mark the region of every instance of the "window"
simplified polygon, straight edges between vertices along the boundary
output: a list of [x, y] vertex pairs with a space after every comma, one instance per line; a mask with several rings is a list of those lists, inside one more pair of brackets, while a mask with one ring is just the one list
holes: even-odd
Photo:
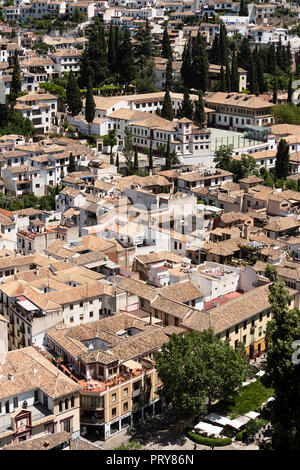
[[62, 412], [63, 408], [62, 405], [62, 401], [60, 401], [59, 404], [59, 412]]
[[244, 322], [243, 325], [243, 329], [245, 330], [247, 326], [247, 322]]
[[262, 327], [259, 327], [259, 336], [263, 335], [262, 334]]
[[237, 335], [239, 328], [239, 327], [237, 324], [235, 327], [235, 332]]
[[116, 414], [116, 408], [113, 408], [112, 411], [112, 416], [115, 416]]
[[74, 318], [72, 315], [70, 318], [70, 323], [74, 323]]
[[112, 396], [112, 403], [116, 401], [116, 393], [113, 393]]
[[73, 304], [70, 304], [70, 310], [73, 310]]
[[245, 336], [244, 334], [243, 339], [244, 344], [246, 344], [246, 334]]
[[13, 399], [14, 403], [14, 408], [18, 408], [18, 397], [14, 397], [14, 401]]
[[80, 302], [80, 307], [83, 307], [83, 302]]
[[230, 330], [228, 329], [226, 332], [226, 339], [229, 339], [229, 334]]
[[67, 419], [63, 421], [63, 431], [67, 432], [71, 432], [71, 418], [69, 419]]
[[46, 407], [48, 404], [48, 399], [47, 395], [43, 394], [43, 403]]
[[84, 315], [82, 314], [81, 313], [79, 318], [81, 322], [84, 318]]
[[128, 402], [125, 402], [123, 405], [123, 410], [124, 412], [128, 410]]
[[72, 409], [75, 405], [75, 399], [72, 395], [71, 400], [71, 407]]
[[93, 317], [93, 313], [92, 310], [89, 314], [89, 317], [92, 318]]
[[259, 318], [260, 321], [262, 321], [263, 315], [264, 314], [260, 313]]
[[65, 410], [68, 410], [69, 406], [69, 399], [65, 399]]
[[238, 344], [238, 340], [235, 340], [235, 350], [237, 348]]
[[124, 393], [124, 397], [127, 397], [128, 395], [128, 388], [125, 388], [124, 391], [123, 395]]
[[39, 400], [39, 392], [40, 391], [36, 390], [34, 392], [34, 402], [40, 401]]

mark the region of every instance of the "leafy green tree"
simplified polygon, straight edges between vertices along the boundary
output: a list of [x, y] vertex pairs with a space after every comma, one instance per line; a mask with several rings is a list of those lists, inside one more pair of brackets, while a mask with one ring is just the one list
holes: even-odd
[[76, 166], [75, 159], [71, 151], [70, 153], [69, 160], [69, 164], [67, 168], [67, 172], [70, 173], [72, 173], [76, 171]]
[[77, 6], [75, 6], [72, 17], [72, 21], [76, 23], [80, 23], [84, 21], [85, 19], [85, 14], [82, 12], [80, 10]]
[[81, 112], [82, 108], [82, 100], [79, 88], [77, 82], [73, 72], [71, 70], [68, 77], [68, 82], [66, 90], [66, 95], [68, 107], [72, 114], [72, 116], [76, 116]]
[[165, 93], [163, 104], [161, 112], [161, 117], [162, 117], [171, 121], [173, 120], [174, 116], [174, 112], [172, 107], [172, 103], [170, 95], [168, 88]]
[[23, 198], [24, 208], [36, 208], [38, 204], [38, 200], [39, 200], [37, 196], [32, 192], [27, 195], [26, 194]]
[[93, 95], [93, 91], [92, 82], [91, 76], [89, 76], [87, 89], [85, 107], [85, 119], [89, 125], [89, 134], [91, 133], [90, 130], [91, 123], [93, 122], [95, 115], [95, 103]]
[[200, 333], [195, 331], [190, 332], [184, 337], [173, 334], [170, 340], [162, 346], [161, 351], [155, 353], [156, 368], [162, 383], [159, 393], [168, 403], [172, 403], [173, 406], [181, 416], [197, 418], [204, 415], [212, 402], [223, 398], [230, 399], [234, 397], [246, 376], [248, 371], [248, 362], [243, 345], [240, 343], [236, 349], [231, 348], [228, 344], [215, 336], [211, 328]]
[[216, 168], [220, 168], [224, 170], [229, 171], [231, 161], [233, 152], [233, 145], [221, 145], [215, 152], [214, 157], [214, 161], [216, 164]]
[[284, 178], [284, 179], [288, 176], [289, 172], [289, 146], [286, 140], [282, 139], [281, 139], [278, 145], [277, 154], [276, 152], [275, 173], [275, 178], [277, 179]]
[[300, 334], [300, 310], [289, 308], [290, 297], [289, 292], [283, 283], [278, 281], [277, 273], [273, 278], [272, 282], [269, 286], [270, 293], [269, 298], [271, 309], [272, 319], [268, 322], [266, 331], [267, 363], [266, 375], [264, 377], [265, 384], [273, 388], [275, 400], [271, 404], [272, 446], [273, 450], [298, 450], [300, 443], [300, 420], [299, 405], [300, 391], [299, 387], [300, 381], [300, 377], [299, 352], [297, 351], [298, 345], [294, 346], [294, 341], [299, 340]]
[[106, 146], [110, 146], [110, 155], [112, 155], [113, 149], [113, 147], [117, 144], [116, 131], [115, 129], [110, 129], [108, 135], [105, 135], [103, 139], [103, 145]]

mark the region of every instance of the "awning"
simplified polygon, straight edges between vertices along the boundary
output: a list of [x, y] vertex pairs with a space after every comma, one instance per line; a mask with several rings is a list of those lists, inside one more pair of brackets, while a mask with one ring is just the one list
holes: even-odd
[[217, 426], [207, 423], [203, 422], [199, 422], [194, 428], [196, 430], [198, 430], [206, 432], [212, 434], [219, 435], [223, 429], [222, 427]]
[[211, 413], [206, 416], [205, 415], [205, 419], [212, 422], [213, 423], [215, 423], [221, 426], [224, 426], [230, 423], [231, 421], [229, 418], [222, 416], [216, 413]]
[[128, 368], [133, 370], [136, 369], [141, 369], [142, 367], [142, 365], [136, 361], [132, 360], [129, 360], [125, 362], [121, 365], [123, 365]]

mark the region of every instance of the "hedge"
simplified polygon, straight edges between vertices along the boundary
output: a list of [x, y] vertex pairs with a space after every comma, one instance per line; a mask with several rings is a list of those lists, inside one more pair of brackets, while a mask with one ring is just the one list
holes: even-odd
[[232, 442], [231, 438], [225, 437], [227, 438], [212, 438], [206, 437], [196, 434], [191, 431], [187, 431], [187, 436], [193, 441], [198, 443], [199, 444], [211, 446], [226, 446], [231, 444]]

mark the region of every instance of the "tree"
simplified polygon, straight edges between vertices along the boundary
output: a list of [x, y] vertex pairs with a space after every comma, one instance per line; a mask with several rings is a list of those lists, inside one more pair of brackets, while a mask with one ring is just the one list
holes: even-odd
[[132, 129], [126, 126], [125, 128], [124, 141], [123, 152], [125, 159], [127, 171], [128, 176], [129, 175], [133, 174], [133, 161], [132, 163], [133, 155], [132, 132]]
[[172, 103], [169, 91], [169, 89], [167, 89], [165, 93], [163, 104], [161, 111], [161, 117], [162, 117], [171, 121], [173, 120], [174, 116], [174, 112], [172, 107]]
[[168, 135], [167, 148], [165, 154], [165, 164], [166, 170], [170, 170], [172, 165], [171, 164], [170, 144], [170, 135]]
[[134, 174], [138, 174], [137, 173], [139, 169], [138, 154], [138, 152], [137, 147], [135, 147], [134, 155], [134, 159], [133, 170]]
[[208, 62], [205, 44], [204, 39], [199, 29], [197, 36], [194, 40], [192, 48], [192, 87], [203, 92], [205, 92], [208, 86]]
[[172, 89], [173, 79], [173, 65], [172, 56], [170, 56], [167, 63], [166, 72], [165, 90], [169, 89], [170, 90]]
[[264, 65], [262, 55], [260, 51], [259, 50], [258, 54], [256, 71], [257, 73], [257, 78], [259, 90], [260, 93], [264, 93], [267, 89], [264, 77]]
[[300, 410], [299, 405], [300, 391], [299, 387], [300, 379], [300, 366], [295, 359], [298, 359], [299, 353], [293, 344], [295, 340], [299, 340], [300, 334], [300, 310], [289, 308], [290, 297], [289, 292], [283, 283], [278, 281], [278, 276], [276, 272], [269, 287], [270, 292], [269, 297], [272, 319], [268, 322], [266, 332], [267, 362], [267, 367], [264, 379], [265, 384], [274, 389], [274, 400], [271, 405], [270, 415], [272, 427], [272, 448], [275, 450], [295, 450], [299, 449], [300, 441]]
[[107, 54], [107, 58], [108, 66], [110, 73], [114, 73], [116, 70], [116, 61], [115, 40], [115, 35], [114, 28], [112, 22], [110, 22], [109, 34], [108, 45]]
[[93, 95], [93, 91], [92, 82], [91, 76], [89, 76], [86, 96], [85, 109], [85, 118], [89, 125], [89, 134], [91, 133], [90, 130], [90, 126], [94, 119], [95, 115], [95, 103]]
[[237, 62], [235, 50], [232, 54], [231, 73], [231, 90], [235, 92], [239, 92], [239, 79]]
[[241, 44], [238, 52], [237, 57], [238, 66], [244, 69], [248, 72], [249, 72], [250, 51], [250, 47], [249, 40], [248, 38], [244, 36], [241, 42]]
[[199, 93], [199, 97], [197, 102], [195, 102], [195, 106], [193, 119], [197, 124], [199, 126], [206, 121], [206, 116], [204, 108], [203, 96], [201, 90]]
[[273, 104], [276, 104], [277, 102], [277, 97], [278, 81], [277, 76], [275, 76], [273, 83], [273, 95], [272, 100]]
[[209, 53], [209, 60], [211, 64], [220, 64], [220, 53], [219, 40], [219, 36], [220, 35], [216, 34], [213, 41], [212, 46]]
[[162, 57], [166, 58], [167, 59], [172, 58], [172, 50], [168, 34], [167, 25], [164, 30], [162, 41]]
[[275, 168], [275, 178], [278, 179], [282, 178], [286, 179], [289, 173], [289, 146], [286, 140], [282, 139], [281, 139], [279, 143], [276, 155]]
[[152, 142], [152, 138], [150, 141], [149, 156], [149, 170], [153, 170], [153, 163], [152, 148], [153, 143]]
[[256, 64], [253, 54], [251, 54], [250, 59], [250, 65], [249, 76], [250, 74], [249, 81], [249, 85], [250, 93], [258, 95], [259, 94], [259, 90], [257, 78]]
[[72, 21], [76, 23], [81, 23], [85, 18], [85, 16], [83, 12], [81, 12], [79, 8], [75, 6], [72, 17]]
[[292, 76], [290, 75], [288, 86], [288, 96], [287, 101], [288, 103], [292, 103], [293, 88], [292, 87]]
[[133, 51], [129, 29], [125, 29], [123, 40], [120, 45], [119, 50], [119, 57], [118, 68], [121, 80], [127, 87], [131, 81], [135, 78], [135, 71]]
[[19, 92], [21, 91], [21, 86], [20, 69], [18, 57], [18, 51], [16, 50], [14, 51], [13, 64], [12, 80], [11, 82], [10, 93], [9, 98], [10, 102], [15, 102]]
[[193, 69], [191, 53], [191, 45], [190, 40], [189, 42], [185, 44], [182, 56], [181, 76], [185, 87], [191, 88], [193, 85]]
[[231, 91], [231, 83], [230, 68], [228, 58], [226, 60], [225, 76], [226, 84], [226, 91], [229, 92]]
[[113, 149], [113, 147], [117, 144], [116, 131], [115, 129], [110, 129], [107, 136], [106, 134], [103, 139], [103, 145], [106, 146], [110, 146], [110, 155], [112, 155]]
[[248, 16], [248, 10], [247, 5], [245, 1], [246, 0], [242, 0], [240, 1], [239, 16]]
[[176, 410], [181, 416], [197, 418], [206, 414], [208, 406], [215, 400], [224, 398], [229, 399], [233, 398], [247, 376], [248, 368], [248, 362], [243, 345], [240, 343], [236, 349], [231, 348], [228, 344], [215, 336], [212, 329], [201, 332], [191, 331], [184, 337], [173, 334], [170, 340], [162, 346], [161, 351], [155, 353], [156, 368], [162, 383], [158, 394], [165, 399], [167, 403], [171, 403]]
[[68, 81], [66, 91], [66, 95], [67, 103], [68, 107], [71, 112], [72, 116], [76, 116], [81, 112], [82, 108], [82, 100], [79, 88], [75, 77], [73, 72], [71, 70], [68, 77]]
[[119, 155], [117, 152], [116, 161], [116, 165], [118, 171], [119, 169]]
[[214, 158], [214, 162], [216, 162], [216, 168], [220, 168], [224, 170], [229, 171], [231, 161], [233, 152], [233, 145], [221, 145], [218, 150], [215, 151]]
[[69, 160], [69, 164], [67, 168], [67, 172], [70, 173], [72, 173], [76, 171], [76, 166], [75, 159], [71, 151], [70, 153]]
[[220, 92], [226, 92], [226, 79], [225, 77], [223, 65], [222, 65], [220, 70], [220, 74], [219, 89]]
[[220, 28], [219, 44], [220, 54], [220, 59], [221, 65], [225, 65], [228, 58], [228, 48], [227, 35], [227, 31], [225, 26], [224, 23], [221, 23]]
[[193, 103], [190, 99], [190, 97], [189, 92], [187, 88], [184, 89], [184, 94], [183, 99], [181, 113], [182, 117], [185, 117], [189, 119], [193, 119], [193, 115], [194, 111], [193, 107]]

